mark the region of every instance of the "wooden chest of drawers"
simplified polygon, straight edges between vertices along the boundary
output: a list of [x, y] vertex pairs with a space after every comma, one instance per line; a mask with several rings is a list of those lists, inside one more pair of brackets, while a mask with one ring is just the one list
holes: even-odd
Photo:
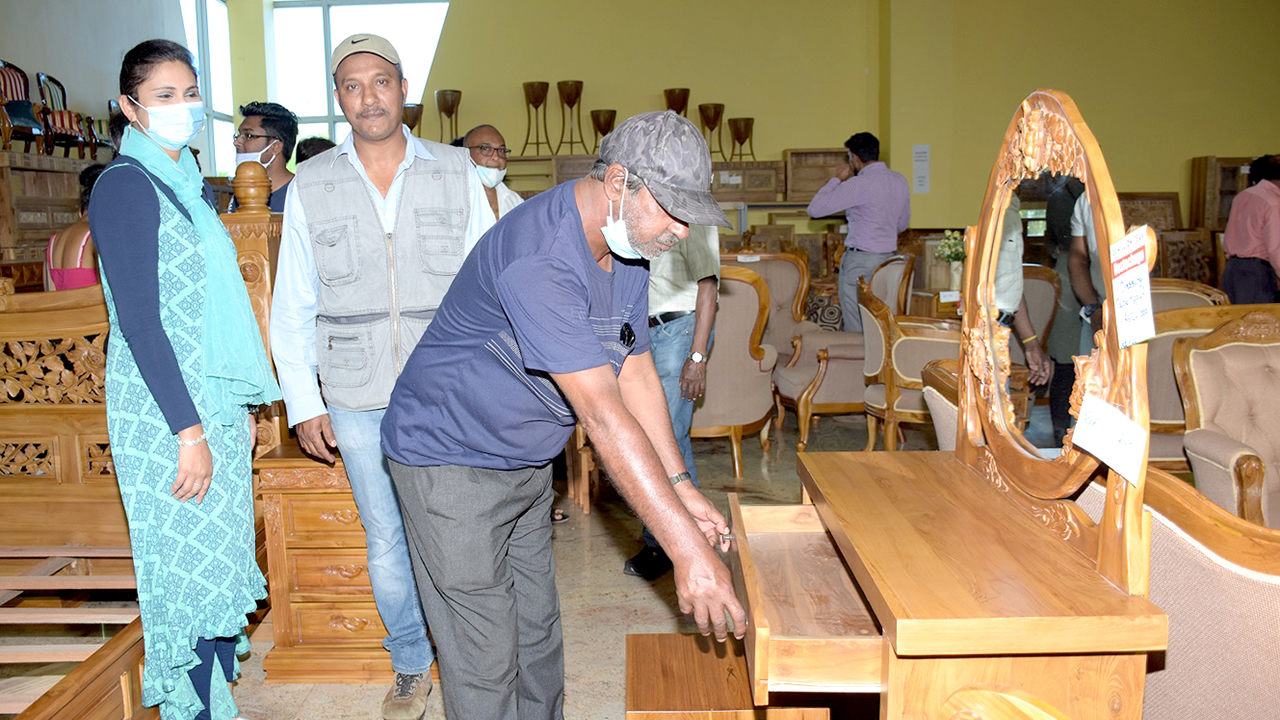
[[381, 645], [385, 630], [374, 603], [367, 570], [364, 532], [342, 464], [331, 467], [304, 458], [296, 446], [287, 444], [258, 459], [259, 489], [266, 529], [269, 586], [275, 645], [263, 660], [268, 682], [364, 682], [391, 681], [390, 657]]

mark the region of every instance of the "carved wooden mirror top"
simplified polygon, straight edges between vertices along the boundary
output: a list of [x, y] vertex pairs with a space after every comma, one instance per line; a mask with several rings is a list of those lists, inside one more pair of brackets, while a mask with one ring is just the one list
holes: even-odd
[[[1110, 245], [1125, 236], [1120, 207], [1099, 146], [1069, 96], [1054, 90], [1039, 90], [1027, 97], [1013, 115], [991, 174], [978, 226], [967, 229], [966, 298], [971, 298], [963, 323], [958, 456], [1084, 554], [1097, 561], [1100, 572], [1134, 594], [1145, 594], [1147, 579], [1145, 529], [1142, 520], [1142, 477], [1132, 486], [1113, 471], [1109, 473], [1107, 514], [1097, 526], [1069, 499], [1100, 467], [1096, 458], [1072, 446], [1070, 433], [1059, 458], [1046, 460], [1017, 430], [1008, 391], [1010, 330], [999, 323], [994, 298], [995, 273], [1006, 208], [1018, 184], [1046, 173], [1074, 176], [1085, 183], [1098, 239], [1098, 255], [1104, 281], [1110, 285]], [[1103, 306], [1104, 328], [1098, 335], [1099, 345], [1089, 358], [1076, 358], [1077, 379], [1070, 402], [1077, 414], [1085, 392], [1104, 398], [1147, 430], [1146, 345], [1119, 349], [1110, 291]], [[1154, 242], [1148, 246], [1149, 262], [1154, 262]], [[1144, 447], [1141, 476], [1145, 476], [1146, 452]]]

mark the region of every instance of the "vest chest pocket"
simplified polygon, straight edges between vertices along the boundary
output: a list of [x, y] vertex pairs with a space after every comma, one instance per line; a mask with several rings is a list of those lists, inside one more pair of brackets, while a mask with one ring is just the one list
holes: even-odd
[[317, 339], [321, 381], [327, 386], [338, 388], [349, 388], [366, 386], [371, 381], [376, 363], [374, 352], [375, 345], [371, 326], [367, 324], [336, 323], [323, 318], [317, 318]]
[[326, 285], [333, 286], [348, 284], [358, 279], [360, 261], [356, 246], [358, 226], [356, 216], [345, 216], [327, 220], [309, 223], [315, 261], [320, 280]]
[[424, 272], [440, 275], [454, 275], [460, 270], [464, 257], [463, 211], [446, 208], [425, 208], [415, 210], [414, 216], [417, 252], [421, 268]]

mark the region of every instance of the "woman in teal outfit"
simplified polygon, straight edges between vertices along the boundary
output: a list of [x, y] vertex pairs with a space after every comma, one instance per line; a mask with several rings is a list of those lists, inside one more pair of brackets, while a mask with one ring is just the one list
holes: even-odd
[[174, 42], [151, 39], [127, 52], [120, 72], [121, 107], [130, 122], [121, 142], [121, 155], [103, 171], [92, 197], [88, 216], [99, 254], [110, 324], [106, 379], [108, 431], [123, 503], [128, 518], [146, 652], [143, 685], [143, 704], [159, 707], [163, 720], [227, 720], [237, 714], [227, 683], [238, 673], [234, 655], [247, 649], [245, 617], [265, 595], [265, 581], [256, 564], [251, 487], [251, 456], [255, 425], [249, 412], [280, 397], [239, 270], [234, 245], [212, 206], [211, 196], [187, 145], [200, 132], [205, 116], [189, 51]]

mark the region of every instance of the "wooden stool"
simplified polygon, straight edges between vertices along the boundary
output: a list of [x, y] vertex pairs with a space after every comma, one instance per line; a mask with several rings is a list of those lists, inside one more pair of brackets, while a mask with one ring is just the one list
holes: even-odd
[[825, 708], [792, 708], [774, 707], [758, 708], [753, 705], [749, 677], [742, 642], [733, 640], [723, 645], [698, 635], [662, 634], [627, 635], [626, 642], [626, 719], [631, 720], [671, 720], [675, 718], [695, 718], [708, 720], [830, 720], [830, 711]]

